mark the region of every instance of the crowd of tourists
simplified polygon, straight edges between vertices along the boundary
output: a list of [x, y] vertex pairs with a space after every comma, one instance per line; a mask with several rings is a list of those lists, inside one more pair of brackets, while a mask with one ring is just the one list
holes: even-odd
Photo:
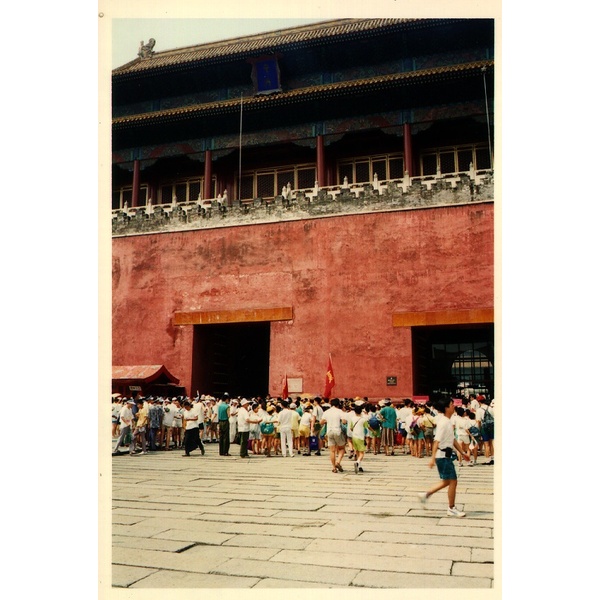
[[[335, 461], [332, 457], [332, 471], [342, 471], [342, 457], [353, 459], [357, 473], [364, 472], [362, 463], [365, 454], [406, 454], [418, 459], [432, 456], [438, 410], [432, 401], [420, 405], [409, 398], [395, 403], [389, 398], [374, 402], [365, 397], [324, 399], [320, 398], [231, 398], [225, 393], [221, 398], [205, 395], [168, 398], [156, 397], [112, 398], [112, 435], [115, 442], [113, 453], [118, 454], [123, 446], [128, 447], [130, 455], [159, 451], [183, 450], [185, 457], [198, 448], [203, 455], [207, 443], [219, 444], [219, 455], [229, 456], [232, 445], [239, 445], [239, 456], [259, 455], [286, 457], [320, 455], [322, 450], [335, 448]], [[462, 452], [458, 457], [458, 465], [493, 464], [494, 411], [486, 397], [472, 395], [456, 405], [451, 419], [455, 437]]]

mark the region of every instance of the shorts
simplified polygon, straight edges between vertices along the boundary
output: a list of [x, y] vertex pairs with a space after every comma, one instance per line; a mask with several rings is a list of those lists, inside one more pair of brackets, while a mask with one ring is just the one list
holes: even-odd
[[481, 438], [483, 442], [493, 441], [494, 439], [494, 428], [492, 427], [488, 429], [488, 428], [481, 427]]
[[382, 432], [382, 443], [385, 445], [394, 445], [394, 429], [386, 427], [383, 427]]
[[468, 435], [459, 434], [457, 440], [458, 438], [458, 441], [464, 444], [469, 444], [470, 440], [470, 439]]
[[340, 432], [341, 433], [336, 433], [328, 432], [327, 438], [328, 440], [328, 445], [330, 448], [334, 446], [340, 447], [344, 447], [346, 443], [346, 439], [344, 435]]
[[299, 429], [299, 435], [302, 437], [309, 437], [310, 433], [310, 428], [307, 426], [300, 426]]
[[360, 452], [364, 452], [366, 449], [365, 443], [364, 439], [353, 437], [352, 440], [352, 445], [355, 451]]
[[457, 478], [456, 471], [454, 466], [454, 462], [452, 459], [443, 457], [444, 458], [436, 458], [435, 460], [439, 475], [441, 480], [456, 480]]

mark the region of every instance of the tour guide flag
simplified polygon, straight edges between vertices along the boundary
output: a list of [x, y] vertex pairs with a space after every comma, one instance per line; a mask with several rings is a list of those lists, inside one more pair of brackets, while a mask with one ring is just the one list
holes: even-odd
[[335, 385], [335, 380], [332, 363], [331, 354], [329, 356], [328, 366], [327, 369], [325, 386], [325, 390], [323, 395], [325, 399], [330, 399], [332, 390]]
[[282, 397], [284, 399], [288, 398], [289, 394], [288, 388], [288, 384], [287, 373], [284, 378], [283, 384]]

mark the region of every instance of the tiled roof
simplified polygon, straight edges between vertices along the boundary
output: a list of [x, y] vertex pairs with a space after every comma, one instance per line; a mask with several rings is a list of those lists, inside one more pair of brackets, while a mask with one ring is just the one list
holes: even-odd
[[138, 58], [124, 65], [113, 70], [113, 76], [132, 74], [197, 61], [223, 58], [240, 54], [253, 53], [295, 44], [314, 43], [333, 37], [370, 31], [399, 24], [420, 21], [420, 19], [341, 19], [264, 33], [194, 46], [187, 47], [161, 52], [157, 52], [152, 56], [144, 59]]
[[[270, 95], [260, 95], [242, 99], [244, 110], [265, 106], [274, 106], [302, 101], [316, 96], [321, 97], [338, 95], [360, 88], [367, 90], [408, 84], [432, 78], [439, 80], [470, 72], [493, 67], [494, 60], [487, 60], [470, 63], [432, 68], [422, 70], [391, 74], [302, 88]], [[165, 120], [177, 117], [225, 113], [231, 110], [238, 110], [240, 103], [240, 98], [187, 106], [114, 118], [112, 122], [114, 126]]]

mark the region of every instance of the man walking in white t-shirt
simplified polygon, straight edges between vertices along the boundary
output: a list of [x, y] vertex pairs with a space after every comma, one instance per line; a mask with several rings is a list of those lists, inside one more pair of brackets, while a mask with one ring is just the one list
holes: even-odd
[[283, 399], [281, 403], [283, 407], [278, 416], [282, 456], [286, 458], [286, 446], [290, 457], [294, 457], [293, 444], [294, 443], [292, 429], [297, 413], [289, 408], [289, 402]]
[[124, 441], [128, 434], [131, 434], [131, 430], [133, 419], [133, 415], [131, 407], [135, 402], [132, 400], [128, 400], [123, 406], [120, 411], [119, 416], [121, 424], [120, 429], [120, 434], [112, 453], [114, 455], [119, 455], [119, 448]]
[[346, 440], [341, 427], [342, 421], [346, 422], [346, 415], [340, 408], [340, 402], [338, 398], [331, 399], [331, 407], [324, 411], [321, 421], [321, 425], [327, 424], [327, 432], [328, 446], [330, 450], [330, 458], [332, 465], [332, 473], [343, 472], [341, 461], [344, 455]]
[[187, 399], [184, 403], [184, 408], [183, 415], [185, 432], [184, 433], [184, 446], [185, 454], [182, 456], [190, 456], [190, 452], [199, 447], [202, 455], [205, 454], [204, 446], [200, 438], [200, 429], [199, 425], [203, 417], [203, 413], [200, 408], [200, 404], [194, 405]]

